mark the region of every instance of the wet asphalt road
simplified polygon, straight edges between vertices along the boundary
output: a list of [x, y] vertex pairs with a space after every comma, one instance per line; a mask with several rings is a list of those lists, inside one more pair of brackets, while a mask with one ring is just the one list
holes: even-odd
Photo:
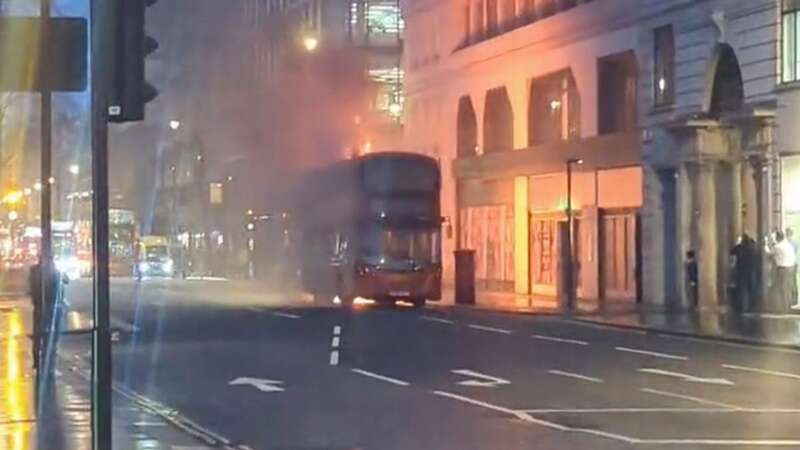
[[[274, 294], [240, 283], [217, 281], [147, 281], [138, 286], [129, 281], [117, 281], [113, 288], [113, 324], [119, 331], [114, 347], [116, 382], [180, 412], [214, 433], [255, 450], [417, 449], [421, 450], [470, 449], [723, 449], [800, 448], [800, 353], [643, 334], [578, 324], [553, 317], [508, 315], [439, 307], [414, 309], [313, 307], [293, 294]], [[88, 317], [87, 285], [74, 282], [69, 291], [74, 311], [69, 320], [76, 323]], [[85, 338], [75, 337], [64, 340], [63, 349], [67, 354], [86, 350]]]

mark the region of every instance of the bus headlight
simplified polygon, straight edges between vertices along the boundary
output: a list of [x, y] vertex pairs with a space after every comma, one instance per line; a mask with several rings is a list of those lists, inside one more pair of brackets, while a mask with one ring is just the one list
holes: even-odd
[[150, 267], [149, 263], [145, 261], [139, 263], [139, 271], [143, 273], [149, 271]]
[[172, 259], [169, 259], [165, 261], [163, 265], [163, 271], [166, 272], [172, 272], [174, 267], [174, 263]]

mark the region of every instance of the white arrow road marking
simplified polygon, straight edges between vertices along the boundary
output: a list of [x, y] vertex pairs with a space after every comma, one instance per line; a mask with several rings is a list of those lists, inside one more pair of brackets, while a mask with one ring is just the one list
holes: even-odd
[[641, 368], [637, 371], [644, 373], [667, 376], [681, 379], [688, 382], [729, 386], [735, 386], [735, 383], [729, 380], [722, 378], [706, 378], [698, 377], [687, 374], [652, 368]]
[[229, 385], [236, 386], [252, 386], [263, 392], [271, 393], [274, 392], [281, 392], [285, 390], [283, 387], [277, 386], [283, 384], [283, 382], [274, 380], [245, 377], [241, 377], [229, 382]]
[[295, 319], [301, 319], [301, 316], [294, 314], [287, 313], [281, 312], [274, 312], [273, 315], [284, 318]]
[[440, 323], [447, 324], [454, 324], [455, 322], [451, 320], [432, 316], [420, 316], [420, 319], [423, 320]]
[[465, 369], [460, 369], [458, 370], [453, 370], [452, 373], [478, 379], [474, 379], [462, 381], [456, 384], [463, 386], [492, 388], [498, 386], [511, 384], [510, 381], [500, 378]]

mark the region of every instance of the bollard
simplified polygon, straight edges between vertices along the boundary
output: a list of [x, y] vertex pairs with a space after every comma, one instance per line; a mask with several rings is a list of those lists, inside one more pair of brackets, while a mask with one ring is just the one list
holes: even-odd
[[455, 304], [475, 305], [476, 301], [475, 274], [475, 250], [455, 250]]

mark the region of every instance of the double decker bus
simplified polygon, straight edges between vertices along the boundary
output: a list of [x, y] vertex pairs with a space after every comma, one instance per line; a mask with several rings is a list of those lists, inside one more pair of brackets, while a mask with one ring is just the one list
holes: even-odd
[[419, 307], [426, 302], [441, 300], [441, 250], [440, 173], [437, 161], [419, 154], [393, 152], [373, 154], [340, 162], [305, 176], [297, 204], [295, 222], [301, 234], [298, 244], [303, 288], [321, 302], [338, 297], [345, 305], [360, 297], [388, 303], [403, 299]]
[[118, 209], [109, 209], [109, 239], [110, 261], [110, 272], [112, 276], [119, 277], [133, 277], [136, 261], [136, 248], [138, 241], [138, 225], [136, 221], [134, 212], [130, 210]]

